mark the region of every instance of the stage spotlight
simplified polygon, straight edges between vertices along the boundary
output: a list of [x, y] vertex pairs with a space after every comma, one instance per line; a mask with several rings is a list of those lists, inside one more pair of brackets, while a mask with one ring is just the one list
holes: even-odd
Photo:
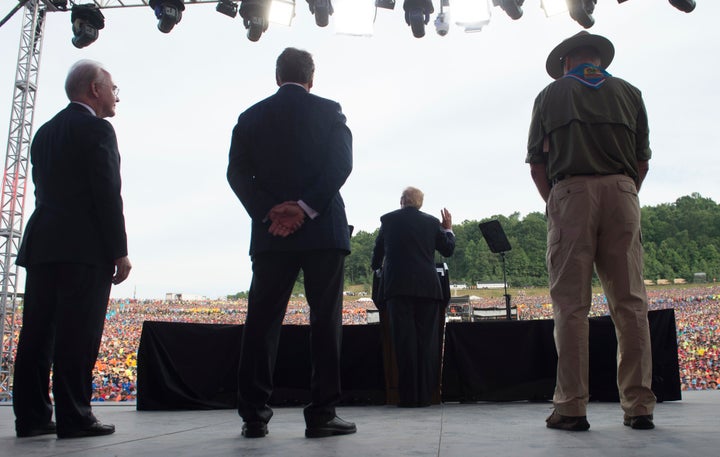
[[446, 36], [449, 31], [450, 27], [450, 20], [449, 13], [446, 13], [444, 9], [449, 7], [449, 0], [440, 0], [440, 11], [434, 22], [437, 34], [441, 36]]
[[573, 19], [585, 28], [589, 28], [593, 26], [595, 21], [592, 16], [597, 0], [567, 0], [569, 12], [572, 19]]
[[287, 26], [291, 26], [292, 21], [295, 16], [295, 0], [272, 0], [271, 3], [268, 16], [268, 21], [278, 24]]
[[395, 0], [375, 0], [375, 6], [378, 8], [388, 9], [393, 10], [395, 6], [396, 2]]
[[67, 11], [68, 0], [51, 0], [50, 3], [52, 6], [58, 10], [63, 11]]
[[525, 0], [492, 0], [494, 6], [500, 6], [508, 15], [511, 19], [516, 20], [522, 17], [523, 13], [522, 6]]
[[237, 17], [238, 5], [231, 0], [219, 0], [219, 1], [216, 7], [216, 11], [225, 15], [229, 17], [233, 18]]
[[414, 37], [421, 38], [425, 35], [425, 25], [429, 23], [430, 18], [430, 14], [434, 12], [434, 8], [431, 0], [405, 0], [403, 6], [405, 13], [405, 18], [406, 22], [411, 28]]
[[239, 10], [240, 15], [243, 19], [243, 24], [247, 30], [247, 36], [249, 40], [255, 42], [259, 40], [262, 34], [268, 29], [269, 23], [268, 19], [270, 3], [270, 0], [242, 0]]
[[449, 31], [450, 25], [450, 21], [449, 14], [441, 11], [436, 18], [434, 22], [437, 34], [441, 36], [446, 36]]
[[687, 13], [691, 12], [695, 9], [696, 5], [695, 0], [669, 0], [669, 3], [678, 9], [682, 11]]
[[545, 11], [546, 17], [550, 17], [558, 15], [562, 13], [568, 12], [568, 6], [565, 0], [541, 0], [541, 8]]
[[182, 20], [182, 12], [185, 8], [184, 4], [182, 0], [149, 0], [149, 6], [153, 9], [158, 20], [158, 29], [164, 33], [169, 33], [173, 28], [177, 24]]
[[372, 36], [374, 32], [374, 22], [377, 10], [374, 0], [334, 0], [334, 25], [336, 34], [356, 36]]
[[454, 0], [452, 4], [452, 9], [453, 19], [457, 25], [463, 27], [466, 32], [480, 32], [485, 26], [489, 24], [491, 17], [491, 6], [489, 0]]
[[327, 26], [329, 23], [329, 16], [333, 14], [333, 9], [331, 0], [307, 0], [309, 7], [310, 11], [315, 17], [315, 21], [318, 26], [323, 27]]
[[100, 11], [98, 6], [94, 4], [77, 4], [72, 6], [71, 13], [71, 19], [73, 35], [72, 44], [77, 48], [83, 48], [91, 44], [96, 41], [99, 35], [99, 30], [104, 28], [104, 16]]

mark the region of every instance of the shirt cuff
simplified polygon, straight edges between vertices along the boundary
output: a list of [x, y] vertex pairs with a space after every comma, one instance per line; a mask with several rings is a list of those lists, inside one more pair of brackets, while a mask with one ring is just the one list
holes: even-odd
[[313, 209], [304, 202], [302, 200], [298, 200], [298, 204], [308, 216], [311, 219], [315, 219], [319, 214], [318, 212]]

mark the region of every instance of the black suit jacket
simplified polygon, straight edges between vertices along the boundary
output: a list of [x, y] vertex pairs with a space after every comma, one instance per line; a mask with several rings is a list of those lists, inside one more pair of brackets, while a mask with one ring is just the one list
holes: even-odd
[[376, 239], [371, 262], [372, 269], [376, 270], [382, 266], [384, 296], [386, 300], [395, 296], [423, 297], [443, 301], [444, 297], [434, 258], [435, 249], [446, 257], [452, 256], [455, 246], [455, 237], [452, 232], [443, 230], [438, 219], [415, 208], [406, 207], [381, 216], [381, 228]]
[[120, 160], [115, 132], [110, 123], [95, 116], [80, 104], [70, 103], [67, 107], [38, 129], [31, 147], [32, 178], [35, 188], [35, 209], [28, 222], [18, 254], [17, 264], [23, 266], [47, 263], [82, 263], [99, 265], [112, 264], [114, 260], [127, 255], [127, 240], [121, 193]]
[[[340, 249], [350, 252], [349, 231], [343, 200], [339, 191], [352, 170], [352, 137], [339, 103], [309, 93], [302, 87], [287, 83], [278, 89], [277, 93], [251, 107], [240, 115], [232, 135], [227, 176], [230, 185], [252, 219], [250, 254], [272, 251], [290, 251], [324, 249]], [[307, 218], [300, 230], [285, 238], [274, 236], [268, 233], [269, 221], [266, 216], [274, 205], [288, 201], [301, 200], [320, 214], [314, 219]]]

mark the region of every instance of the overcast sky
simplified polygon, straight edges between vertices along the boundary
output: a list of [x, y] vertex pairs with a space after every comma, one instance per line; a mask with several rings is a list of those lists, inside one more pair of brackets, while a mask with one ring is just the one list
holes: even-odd
[[[182, 20], [169, 35], [158, 32], [153, 12], [147, 8], [104, 9], [106, 24], [97, 42], [79, 51], [71, 44], [70, 12], [47, 15], [34, 119], [35, 129], [67, 104], [62, 86], [69, 66], [83, 57], [104, 62], [121, 91], [116, 116], [111, 120], [117, 132], [122, 160], [123, 191], [132, 273], [126, 282], [113, 288], [112, 297], [162, 298], [166, 292], [204, 295], [213, 298], [248, 289], [252, 272], [248, 255], [250, 220], [224, 178], [231, 133], [239, 112], [276, 91], [273, 63], [281, 50], [290, 45], [311, 51], [316, 60], [315, 94], [340, 101], [354, 136], [354, 171], [342, 189], [349, 220], [356, 230], [373, 231], [379, 226], [379, 216], [398, 207], [400, 192], [410, 184], [426, 192], [424, 210], [437, 216], [443, 206], [451, 211], [455, 223], [494, 216], [544, 211], [544, 205], [531, 180], [525, 159], [528, 124], [535, 95], [551, 81], [544, 68], [546, 56], [557, 43], [583, 29], [567, 16], [547, 19], [537, 0], [525, 1], [523, 17], [515, 22], [496, 7], [490, 24], [479, 33], [469, 34], [454, 26], [446, 37], [439, 37], [430, 23], [425, 38], [415, 39], [404, 20], [400, 1], [395, 11], [379, 10], [373, 38], [335, 35], [333, 26], [317, 28], [304, 0], [298, 0], [297, 15], [291, 28], [273, 24], [257, 43], [248, 41], [241, 21], [217, 13], [213, 4], [188, 5]], [[614, 41], [617, 56], [607, 70], [642, 89], [649, 115], [653, 156], [641, 196], [642, 206], [672, 202], [695, 191], [720, 203], [718, 130], [720, 126], [718, 77], [720, 43], [716, 31], [720, 1], [700, 0], [695, 11], [687, 15], [662, 0], [601, 1], [596, 7], [594, 32]], [[6, 144], [18, 54], [22, 13], [0, 28], [0, 143]], [[24, 220], [29, 217], [34, 204], [30, 182]], [[11, 5], [5, 4], [0, 15], [8, 14]]]

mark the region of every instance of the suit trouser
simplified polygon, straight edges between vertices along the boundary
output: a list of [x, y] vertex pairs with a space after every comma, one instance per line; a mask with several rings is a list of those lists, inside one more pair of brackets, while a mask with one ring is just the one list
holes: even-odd
[[51, 420], [53, 407], [49, 395], [49, 382], [51, 365], [53, 373], [53, 395], [55, 403], [55, 413], [58, 430], [74, 430], [88, 426], [96, 420], [91, 411], [92, 371], [96, 361], [101, 341], [113, 273], [112, 265], [103, 266], [58, 263], [28, 266], [23, 311], [23, 323], [19, 338], [14, 373], [13, 405], [17, 429], [35, 428], [46, 424]]
[[617, 380], [621, 405], [625, 413], [632, 416], [652, 414], [656, 399], [651, 389], [652, 375], [652, 360], [647, 299], [643, 278], [643, 260], [640, 225], [640, 210], [636, 186], [632, 179], [623, 175], [577, 176], [563, 180], [552, 188], [547, 207], [548, 216], [547, 263], [554, 317], [554, 333], [558, 359], [556, 385], [553, 400], [557, 413], [569, 416], [584, 416], [589, 398], [588, 378], [589, 374], [588, 351], [589, 327], [588, 316], [591, 305], [591, 281], [594, 266], [605, 293], [617, 336]]
[[426, 406], [431, 404], [433, 395], [439, 384], [440, 365], [439, 336], [439, 320], [441, 306], [438, 300], [413, 297], [394, 297], [387, 300], [387, 307], [390, 318], [392, 334], [398, 370], [398, 384], [399, 406]]
[[303, 271], [306, 297], [310, 310], [311, 352], [312, 360], [311, 403], [304, 408], [305, 421], [309, 425], [323, 423], [335, 417], [335, 406], [340, 398], [340, 355], [342, 331], [342, 295], [345, 251], [336, 249], [290, 252], [271, 252], [255, 255], [253, 259], [253, 275], [248, 300], [248, 312], [243, 331], [241, 354], [239, 363], [238, 408], [239, 415], [247, 422], [256, 421], [268, 422], [272, 416], [272, 410], [267, 404], [273, 389], [273, 376], [282, 324], [289, 299], [299, 271]]

